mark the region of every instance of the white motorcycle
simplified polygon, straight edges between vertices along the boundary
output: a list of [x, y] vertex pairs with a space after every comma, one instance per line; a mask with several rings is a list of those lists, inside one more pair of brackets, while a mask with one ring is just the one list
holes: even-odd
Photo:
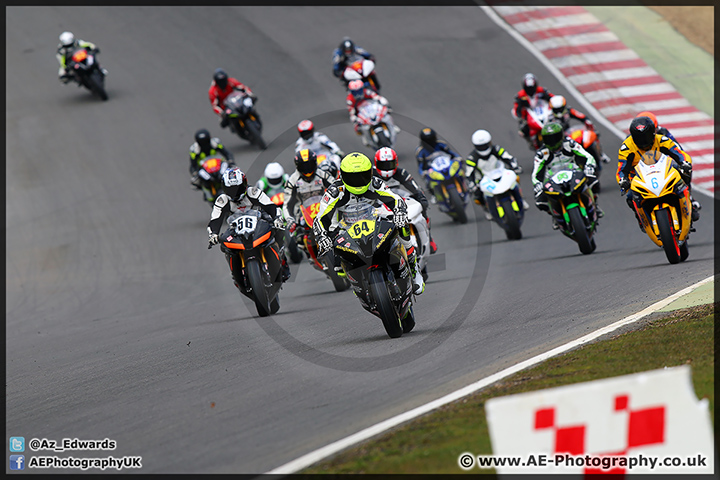
[[369, 85], [373, 90], [378, 91], [377, 86], [370, 76], [373, 74], [375, 67], [375, 62], [364, 58], [360, 56], [356, 56], [356, 57], [347, 62], [347, 66], [343, 72], [342, 77], [343, 81], [346, 86], [353, 80], [360, 80]]
[[522, 234], [520, 229], [524, 216], [524, 203], [519, 185], [517, 175], [514, 171], [500, 167], [485, 173], [478, 186], [484, 196], [485, 204], [493, 219], [505, 232], [508, 239], [513, 240], [522, 239]]
[[391, 115], [388, 111], [388, 106], [382, 104], [378, 99], [369, 99], [363, 101], [358, 107], [357, 120], [364, 144], [377, 150], [383, 147], [392, 147], [395, 145], [397, 134], [400, 130], [395, 125]]

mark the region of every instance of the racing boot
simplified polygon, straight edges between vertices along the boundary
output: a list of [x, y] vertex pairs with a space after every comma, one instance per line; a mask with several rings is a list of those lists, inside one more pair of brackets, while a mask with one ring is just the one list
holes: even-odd
[[286, 258], [283, 253], [282, 260], [282, 282], [284, 283], [290, 279], [291, 275], [291, 271], [287, 262]]
[[415, 250], [413, 247], [408, 255], [408, 260], [410, 267], [411, 274], [413, 277], [412, 281], [413, 285], [413, 293], [416, 295], [421, 295], [424, 291], [425, 285], [424, 280], [422, 274], [417, 267], [417, 260]]
[[436, 253], [438, 248], [436, 243], [432, 237], [431, 235], [430, 238], [430, 243], [429, 241], [430, 249], [430, 254], [434, 254]]

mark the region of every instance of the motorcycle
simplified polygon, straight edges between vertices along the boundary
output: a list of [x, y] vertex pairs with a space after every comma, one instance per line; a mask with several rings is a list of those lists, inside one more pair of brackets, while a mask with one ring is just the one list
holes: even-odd
[[[595, 160], [597, 167], [597, 174], [599, 178], [602, 169], [602, 163], [609, 163], [610, 159], [603, 151], [599, 141], [599, 137], [598, 133], [583, 126], [570, 127], [565, 133], [565, 135], [571, 138], [581, 145], [582, 145], [585, 150], [592, 155]], [[598, 180], [593, 187], [593, 193], [600, 193], [600, 183]]]
[[465, 173], [465, 168], [461, 160], [451, 158], [449, 154], [443, 151], [437, 151], [428, 156], [427, 160], [431, 167], [424, 174], [426, 182], [436, 200], [440, 211], [448, 214], [453, 220], [463, 224], [467, 223], [467, 216], [465, 209], [470, 200]]
[[427, 268], [428, 256], [430, 253], [430, 237], [428, 221], [423, 215], [422, 205], [416, 200], [412, 198], [410, 192], [406, 190], [400, 185], [392, 185], [391, 182], [386, 182], [391, 191], [404, 198], [407, 206], [407, 213], [411, 232], [412, 240], [417, 252], [416, 256], [418, 269], [419, 267], [425, 282], [428, 278]]
[[227, 115], [232, 132], [236, 134], [241, 138], [246, 140], [264, 150], [267, 146], [261, 135], [262, 127], [259, 117], [255, 109], [255, 100], [251, 96], [236, 90], [229, 94], [224, 101], [225, 107], [225, 114]]
[[109, 99], [104, 87], [105, 72], [100, 67], [96, 59], [93, 51], [83, 48], [79, 48], [73, 52], [67, 64], [69, 71], [73, 73], [73, 78], [78, 84], [78, 86], [83, 86], [99, 97], [102, 101]]
[[370, 146], [376, 150], [383, 147], [393, 147], [399, 130], [395, 125], [386, 105], [382, 105], [379, 100], [373, 99], [369, 99], [363, 101], [358, 107], [357, 118], [363, 141], [366, 146]]
[[342, 80], [346, 88], [350, 81], [358, 79], [362, 80], [365, 84], [375, 91], [378, 91], [377, 85], [373, 79], [372, 75], [375, 69], [375, 62], [367, 59], [361, 56], [357, 55], [347, 62], [347, 65], [342, 75]]
[[522, 238], [521, 225], [524, 218], [525, 209], [517, 175], [514, 171], [504, 168], [498, 168], [484, 174], [479, 184], [479, 188], [484, 196], [485, 203], [494, 220], [505, 232], [507, 239], [512, 240], [518, 240]]
[[264, 317], [276, 313], [279, 309], [279, 291], [282, 285], [282, 247], [278, 245], [275, 236], [276, 231], [269, 215], [254, 209], [248, 209], [242, 212], [237, 212], [228, 219], [229, 227], [220, 237], [221, 248], [230, 267], [235, 284], [242, 294], [254, 301], [259, 316]]
[[394, 223], [383, 216], [380, 209], [368, 203], [361, 202], [346, 207], [339, 222], [340, 228], [333, 242], [334, 253], [338, 256], [356, 295], [365, 310], [380, 318], [389, 337], [396, 338], [411, 331], [416, 324], [413, 310], [412, 277], [405, 249], [400, 241], [398, 231]]
[[[287, 247], [289, 259], [293, 263], [297, 264], [301, 262], [303, 257], [302, 253], [299, 248], [297, 243], [292, 235], [287, 230], [285, 233], [285, 244]], [[272, 190], [267, 193], [273, 203], [274, 203], [280, 207], [282, 207], [284, 203], [284, 190], [280, 190], [274, 193]]]
[[667, 156], [656, 151], [649, 151], [642, 155], [635, 168], [636, 174], [631, 183], [634, 207], [650, 239], [657, 245], [663, 249], [670, 264], [676, 264], [686, 260], [689, 254], [688, 241], [691, 224], [691, 202], [689, 189]]
[[333, 252], [329, 252], [321, 258], [318, 257], [318, 249], [314, 233], [312, 227], [314, 221], [318, 213], [322, 196], [317, 195], [306, 199], [300, 206], [303, 221], [299, 223], [297, 227], [298, 231], [296, 234], [302, 241], [303, 248], [311, 265], [317, 270], [321, 271], [331, 280], [336, 291], [340, 292], [348, 289], [350, 284], [346, 277], [340, 275], [334, 270], [335, 261]]
[[198, 183], [197, 183], [204, 195], [204, 200], [209, 203], [212, 208], [215, 202], [222, 189], [222, 177], [224, 173], [228, 168], [228, 164], [222, 156], [211, 156], [202, 161], [201, 167], [198, 171]]
[[[539, 135], [544, 125], [554, 119], [552, 110], [548, 102], [542, 99], [538, 99], [535, 105], [533, 105], [526, 107], [527, 116], [526, 120], [529, 128], [529, 138], [525, 138], [528, 143], [531, 150], [537, 150], [540, 146], [540, 142]], [[522, 135], [522, 131], [518, 133]]]
[[598, 223], [597, 209], [594, 202], [594, 196], [588, 187], [585, 174], [582, 169], [570, 159], [561, 157], [548, 166], [543, 185], [543, 191], [547, 194], [550, 211], [560, 229], [561, 233], [575, 241], [583, 254], [591, 254], [596, 248], [594, 236]]

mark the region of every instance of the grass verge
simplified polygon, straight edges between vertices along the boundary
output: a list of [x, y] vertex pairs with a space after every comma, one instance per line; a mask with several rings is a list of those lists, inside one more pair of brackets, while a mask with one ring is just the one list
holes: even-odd
[[[401, 474], [452, 474], [465, 473], [457, 465], [458, 456], [467, 450], [477, 454], [492, 454], [484, 405], [490, 398], [555, 387], [673, 366], [687, 364], [691, 365], [693, 384], [698, 398], [708, 398], [711, 418], [714, 425], [714, 315], [719, 303], [665, 313], [661, 319], [647, 320], [633, 330], [594, 342], [511, 376], [472, 395], [447, 405], [366, 442], [346, 450], [329, 459], [298, 472], [304, 474], [328, 473]], [[473, 473], [484, 472], [473, 469]]]

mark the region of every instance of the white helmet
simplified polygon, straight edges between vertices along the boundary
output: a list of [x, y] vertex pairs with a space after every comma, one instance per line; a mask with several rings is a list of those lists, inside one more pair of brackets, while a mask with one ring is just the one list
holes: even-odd
[[72, 32], [66, 31], [59, 36], [59, 39], [62, 46], [67, 47], [68, 47], [74, 44], [75, 40], [75, 38]]
[[560, 95], [554, 95], [550, 100], [550, 105], [552, 109], [553, 115], [557, 118], [562, 117], [565, 111], [567, 103], [565, 98]]
[[270, 184], [276, 186], [282, 183], [285, 172], [281, 164], [274, 162], [268, 164], [265, 169], [264, 174]]
[[474, 132], [472, 136], [471, 141], [478, 153], [482, 155], [486, 155], [489, 154], [492, 146], [491, 143], [492, 139], [491, 135], [488, 131], [480, 129]]

